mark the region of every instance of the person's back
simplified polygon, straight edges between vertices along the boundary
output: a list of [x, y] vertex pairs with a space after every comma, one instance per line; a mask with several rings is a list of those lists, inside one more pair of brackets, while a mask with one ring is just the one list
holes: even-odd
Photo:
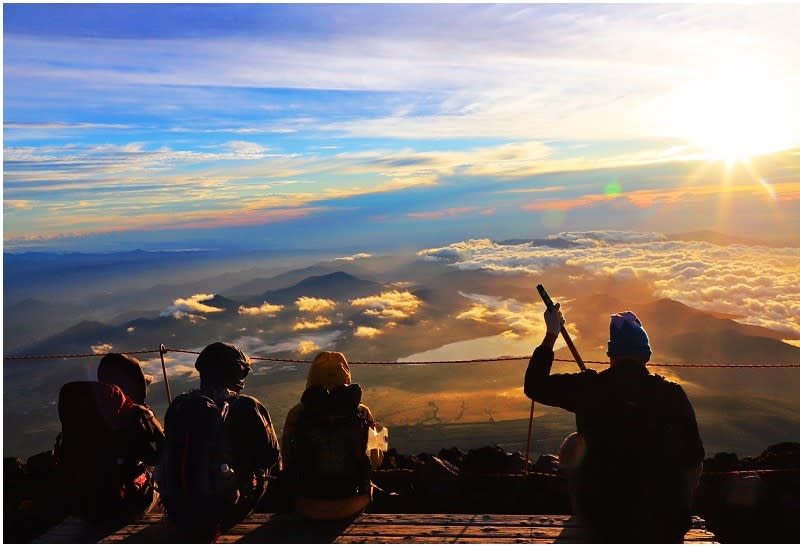
[[[599, 373], [591, 370], [576, 374], [549, 374], [553, 353], [544, 342], [534, 353], [526, 375], [525, 392], [535, 400], [575, 412], [578, 434], [564, 454], [565, 465], [573, 467], [570, 476], [570, 486], [576, 513], [585, 520], [603, 541], [680, 542], [690, 523], [691, 495], [704, 454], [692, 407], [680, 386], [648, 372], [644, 365], [651, 353], [647, 336], [634, 314], [627, 312], [613, 316], [608, 354], [612, 360], [612, 367]], [[550, 317], [546, 339], [554, 342], [558, 322]]]
[[[581, 511], [591, 519], [604, 535], [619, 538], [630, 532], [630, 541], [646, 539], [679, 540], [691, 522], [685, 484], [685, 471], [697, 464], [698, 455], [687, 413], [690, 408], [682, 389], [678, 385], [651, 374], [638, 363], [619, 364], [597, 374], [586, 400], [576, 411], [577, 429], [583, 436], [586, 449], [582, 466], [578, 470], [577, 497], [581, 502]], [[619, 527], [619, 520], [629, 518], [629, 526]]]
[[250, 514], [257, 506], [267, 489], [269, 477], [280, 468], [281, 462], [278, 443], [269, 413], [256, 398], [238, 393], [244, 386], [244, 379], [250, 371], [249, 359], [234, 345], [218, 342], [206, 347], [198, 357], [195, 365], [201, 375], [201, 388], [177, 396], [168, 409], [165, 419], [166, 446], [157, 476], [168, 519], [174, 524], [199, 538], [210, 539]]
[[304, 517], [314, 520], [337, 520], [350, 518], [364, 509], [371, 500], [370, 468], [380, 465], [383, 455], [383, 450], [372, 449], [367, 456], [367, 438], [369, 428], [376, 426], [370, 409], [361, 401], [362, 390], [358, 384], [352, 384], [349, 366], [343, 354], [336, 352], [321, 352], [314, 360], [309, 371], [306, 388], [299, 403], [288, 412], [282, 435], [286, 473], [291, 483], [295, 509]]
[[98, 369], [98, 381], [78, 381], [65, 384], [60, 390], [58, 404], [59, 416], [62, 426], [54, 451], [62, 487], [61, 495], [71, 512], [95, 524], [113, 526], [147, 512], [158, 501], [151, 476], [163, 439], [161, 425], [144, 402], [148, 377], [143, 374], [137, 359], [126, 355], [110, 354], [102, 359]]

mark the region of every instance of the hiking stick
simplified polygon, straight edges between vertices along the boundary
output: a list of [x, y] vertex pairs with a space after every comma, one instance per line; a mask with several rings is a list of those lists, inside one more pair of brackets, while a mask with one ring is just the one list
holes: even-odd
[[[585, 371], [586, 368], [581, 358], [564, 325], [562, 323], [560, 332], [566, 343], [573, 355], [581, 371]], [[533, 418], [534, 414], [534, 407], [535, 401], [532, 399], [529, 422], [528, 435], [526, 450], [526, 462], [525, 475], [527, 475], [527, 462], [529, 462], [529, 458]], [[537, 289], [541, 297], [545, 304], [548, 311], [554, 307], [552, 300], [542, 285], [538, 283]]]
[[[563, 323], [561, 326], [560, 332], [571, 352], [581, 371], [585, 371], [586, 367], [568, 333]], [[542, 285], [538, 283], [537, 289], [549, 312], [554, 306], [554, 305], [550, 297]]]
[[160, 344], [160, 349], [159, 349], [165, 386], [168, 404], [171, 404], [172, 400], [171, 392], [170, 388], [167, 374], [165, 364], [164, 356], [167, 350], [164, 344]]

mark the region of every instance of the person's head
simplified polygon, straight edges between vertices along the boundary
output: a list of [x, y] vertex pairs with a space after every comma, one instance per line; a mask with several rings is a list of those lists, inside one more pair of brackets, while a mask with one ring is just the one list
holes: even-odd
[[117, 385], [123, 392], [137, 404], [144, 404], [147, 396], [147, 386], [152, 382], [153, 377], [144, 373], [138, 359], [126, 354], [110, 353], [102, 357], [97, 369], [97, 377], [100, 382]]
[[345, 385], [349, 385], [352, 379], [350, 369], [344, 354], [337, 352], [325, 351], [318, 354], [314, 359], [309, 369], [306, 386], [307, 388], [313, 385], [320, 385], [329, 389], [336, 386]]
[[650, 359], [652, 352], [647, 333], [636, 315], [630, 311], [612, 314], [610, 324], [610, 337], [608, 341], [608, 347], [607, 354], [610, 358], [612, 366], [619, 361], [634, 361], [639, 362], [643, 365]]
[[207, 389], [226, 388], [238, 392], [244, 388], [244, 380], [251, 370], [250, 360], [237, 346], [223, 342], [215, 342], [205, 347], [198, 356], [195, 365], [201, 377], [201, 388]]

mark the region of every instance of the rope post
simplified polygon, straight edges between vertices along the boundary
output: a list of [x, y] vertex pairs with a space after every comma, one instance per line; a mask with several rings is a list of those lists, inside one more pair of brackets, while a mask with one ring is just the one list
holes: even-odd
[[530, 453], [532, 433], [532, 425], [534, 414], [534, 407], [535, 401], [531, 399], [531, 405], [529, 421], [527, 440], [526, 447], [526, 453], [525, 457], [526, 463], [524, 470], [524, 476], [528, 476], [528, 469], [530, 461]]
[[168, 350], [164, 344], [160, 344], [159, 352], [161, 361], [166, 393], [168, 404], [171, 404], [172, 400], [171, 392], [167, 375], [164, 357]]

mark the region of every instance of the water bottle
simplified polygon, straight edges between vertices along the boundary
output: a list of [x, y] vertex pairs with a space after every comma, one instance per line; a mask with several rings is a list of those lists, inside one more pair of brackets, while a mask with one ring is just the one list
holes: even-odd
[[368, 434], [367, 447], [366, 451], [369, 456], [371, 450], [376, 449], [386, 452], [388, 449], [388, 427], [384, 426], [376, 430], [372, 426], [368, 430]]

